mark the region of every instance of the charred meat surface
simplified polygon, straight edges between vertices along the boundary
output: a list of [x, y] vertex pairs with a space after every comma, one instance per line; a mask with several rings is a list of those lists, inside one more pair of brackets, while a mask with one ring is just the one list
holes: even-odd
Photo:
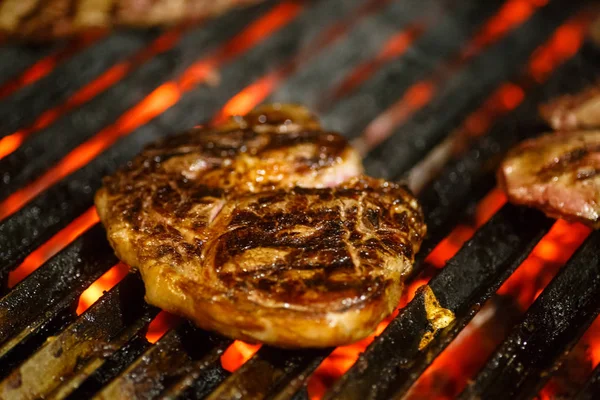
[[234, 7], [258, 2], [258, 0], [95, 0], [0, 0], [0, 32], [13, 37], [43, 40], [55, 37], [64, 37], [79, 32], [94, 28], [108, 28], [114, 26], [129, 26], [142, 27], [174, 24], [179, 22], [199, 19], [214, 16]]
[[323, 131], [309, 112], [298, 106], [268, 106], [243, 117], [235, 117], [216, 127], [200, 128], [149, 147], [128, 166], [105, 180], [103, 188], [97, 193], [96, 204], [112, 245], [119, 257], [141, 271], [149, 302], [171, 312], [188, 317], [202, 328], [215, 330], [234, 338], [286, 347], [326, 347], [349, 343], [367, 336], [396, 307], [402, 288], [402, 276], [408, 272], [425, 233], [422, 213], [414, 197], [401, 186], [361, 175], [362, 169], [359, 156], [340, 135]]
[[502, 164], [498, 175], [499, 181], [511, 202], [539, 208], [551, 216], [582, 222], [596, 229], [600, 228], [600, 131], [577, 131], [577, 132], [550, 134], [523, 142], [509, 154]]
[[573, 94], [566, 94], [545, 104], [540, 107], [540, 112], [543, 118], [550, 124], [553, 129], [560, 130], [570, 130], [583, 129], [600, 128], [600, 82], [594, 86], [592, 86], [579, 93]]

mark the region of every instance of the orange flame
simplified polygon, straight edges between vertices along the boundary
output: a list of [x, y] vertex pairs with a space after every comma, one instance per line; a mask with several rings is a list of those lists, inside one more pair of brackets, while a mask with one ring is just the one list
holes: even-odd
[[66, 47], [52, 54], [41, 59], [28, 68], [19, 76], [13, 79], [0, 87], [0, 99], [8, 96], [23, 87], [30, 85], [46, 76], [59, 64], [63, 61], [69, 58], [78, 52], [98, 41], [105, 34], [96, 32], [81, 37], [80, 39], [72, 43]]
[[[29, 185], [14, 193], [0, 204], [0, 221], [18, 210], [26, 203], [41, 192], [76, 170], [82, 167], [107, 148], [119, 138], [128, 134], [140, 126], [145, 124], [178, 102], [184, 92], [201, 82], [207, 75], [199, 76], [194, 73], [199, 69], [206, 72], [206, 64], [215, 65], [236, 55], [238, 51], [247, 49], [294, 18], [302, 7], [294, 2], [284, 2], [275, 7], [268, 13], [248, 26], [245, 30], [235, 37], [224, 47], [227, 51], [219, 50], [216, 57], [212, 56], [193, 65], [183, 73], [181, 81], [164, 83], [133, 108], [120, 117], [116, 123], [104, 129], [95, 136], [75, 149], [53, 167]], [[233, 49], [233, 53], [229, 53], [229, 49]]]
[[[453, 398], [464, 389], [469, 379], [481, 368], [503, 338], [502, 335], [492, 338], [489, 331], [483, 331], [479, 321], [475, 319], [468, 324], [457, 338], [435, 360], [412, 387], [410, 398], [423, 398], [440, 399]], [[578, 223], [571, 224], [559, 219], [537, 245], [529, 256], [505, 282], [496, 293], [499, 295], [512, 297], [520, 306], [519, 312], [523, 313], [532, 303], [562, 266], [572, 255], [590, 233], [590, 229]], [[493, 314], [488, 322], [493, 326]]]
[[243, 115], [249, 112], [269, 95], [286, 74], [281, 69], [264, 77], [242, 90], [226, 103], [225, 105], [215, 118], [214, 122], [217, 123], [233, 115]]
[[161, 311], [150, 323], [145, 337], [148, 342], [153, 344], [157, 342], [166, 332], [175, 327], [183, 320], [181, 318], [165, 311]]
[[22, 144], [25, 139], [27, 135], [26, 133], [19, 131], [19, 132], [3, 137], [0, 141], [0, 159], [4, 158], [7, 155], [13, 152]]
[[76, 310], [77, 315], [80, 315], [84, 312], [100, 298], [103, 294], [111, 289], [127, 275], [129, 268], [126, 264], [119, 263], [110, 269], [101, 276], [80, 295], [78, 306]]
[[259, 349], [262, 346], [258, 344], [251, 344], [240, 341], [234, 341], [221, 356], [221, 364], [224, 369], [230, 372], [235, 372], [238, 368], [252, 357]]
[[47, 127], [54, 122], [61, 116], [87, 102], [112, 86], [122, 79], [140, 65], [160, 53], [166, 51], [174, 46], [180, 38], [182, 29], [174, 29], [163, 34], [156, 39], [146, 48], [134, 55], [131, 59], [113, 66], [91, 82], [85, 85], [74, 94], [64, 103], [42, 113], [32, 125], [0, 139], [0, 159], [16, 150], [21, 143], [31, 134]]
[[8, 284], [9, 289], [13, 287], [32, 273], [48, 260], [100, 220], [99, 219], [94, 206], [85, 212], [30, 254], [25, 259], [17, 268], [9, 273]]
[[537, 9], [547, 5], [548, 0], [512, 0], [505, 2], [496, 15], [491, 19], [486, 24], [473, 40], [470, 45], [463, 49], [461, 56], [462, 59], [467, 59], [471, 57], [482, 49], [499, 40], [512, 29], [529, 19]]

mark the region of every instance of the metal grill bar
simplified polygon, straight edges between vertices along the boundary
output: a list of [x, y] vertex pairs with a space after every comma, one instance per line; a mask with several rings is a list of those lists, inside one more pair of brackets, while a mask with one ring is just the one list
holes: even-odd
[[65, 101], [81, 87], [99, 75], [112, 65], [121, 61], [132, 55], [157, 36], [156, 32], [122, 32], [108, 36], [99, 42], [85, 49], [59, 65], [48, 75], [35, 83], [25, 87], [0, 103], [0, 119], [4, 122], [0, 128], [0, 137], [10, 134], [29, 124], [44, 111]]
[[104, 364], [86, 378], [66, 399], [71, 400], [85, 399], [90, 398], [96, 393], [102, 389], [107, 383], [135, 361], [142, 353], [152, 346], [143, 335], [144, 331], [140, 331], [128, 342], [119, 349], [118, 351], [106, 358]]
[[14, 365], [30, 355], [50, 335], [74, 319], [78, 299], [82, 292], [104, 272], [118, 261], [106, 240], [104, 231], [98, 224], [76, 240], [63, 251], [33, 273], [6, 296], [0, 299], [0, 377], [4, 377]]
[[464, 399], [479, 397], [489, 399], [511, 398], [524, 399], [535, 395], [550, 376], [547, 372], [551, 370], [553, 364], [562, 354], [573, 346], [600, 311], [600, 255], [597, 250], [600, 246], [600, 233], [593, 233], [530, 308], [523, 321], [514, 328], [512, 332], [474, 381], [460, 396]]
[[592, 400], [597, 399], [600, 392], [600, 364], [594, 370], [590, 378], [582, 389], [577, 395], [576, 400]]
[[18, 74], [25, 70], [36, 62], [48, 55], [59, 51], [65, 47], [67, 43], [61, 43], [51, 46], [34, 46], [12, 45], [7, 45], [0, 42], [1, 47], [0, 52], [0, 59], [5, 60], [9, 60], [12, 62], [4, 62], [0, 63], [0, 85], [4, 85], [8, 82], [16, 78]]
[[304, 381], [308, 376], [331, 350], [322, 350], [318, 349], [308, 350], [296, 350], [292, 351], [263, 346], [254, 356], [212, 393], [209, 399], [240, 398], [263, 398], [284, 399], [291, 398], [301, 387]]
[[190, 388], [192, 382], [182, 381], [182, 378], [187, 378], [191, 370], [198, 375], [198, 380], [203, 380], [205, 392], [213, 389], [215, 384], [220, 381], [224, 374], [220, 366], [219, 358], [222, 353], [231, 342], [231, 340], [199, 330], [186, 323], [166, 334], [121, 374], [105, 387], [96, 397], [107, 399], [128, 399], [134, 396], [145, 398], [154, 398], [165, 395], [165, 391], [174, 385], [180, 388]]
[[[474, 315], [479, 305], [489, 298], [501, 284], [525, 258], [550, 227], [551, 221], [534, 211], [521, 209], [507, 204], [483, 227], [475, 235], [428, 285], [442, 307], [453, 312], [456, 317], [454, 323], [442, 332], [434, 330], [426, 316], [425, 307], [425, 294], [422, 289], [409, 304], [367, 350], [354, 366], [340, 380], [325, 398], [364, 399], [384, 399], [395, 393], [406, 391], [418, 376], [438, 353], [450, 342]], [[422, 339], [430, 331], [431, 342], [423, 347]]]
[[[144, 329], [158, 310], [148, 305], [143, 299], [144, 287], [139, 277], [130, 274], [77, 320], [56, 337], [48, 341], [42, 348], [29, 358], [0, 383], [0, 396], [4, 398], [22, 397], [29, 398], [47, 397], [51, 394], [55, 398], [63, 398], [73, 391], [88, 375], [101, 366], [106, 358]], [[38, 371], [44, 371], [41, 375]]]

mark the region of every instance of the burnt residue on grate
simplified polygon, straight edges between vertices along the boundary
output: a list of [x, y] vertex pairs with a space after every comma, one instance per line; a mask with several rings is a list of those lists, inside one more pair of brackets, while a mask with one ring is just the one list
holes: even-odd
[[97, 398], [104, 399], [155, 398], [160, 395], [170, 397], [178, 393], [184, 393], [188, 390], [197, 391], [199, 387], [191, 388], [198, 381], [205, 383], [204, 388], [209, 392], [218, 381], [215, 377], [224, 377], [220, 364], [220, 355], [232, 341], [213, 334], [198, 330], [187, 323], [183, 323], [178, 327], [165, 334], [156, 344], [145, 352], [126, 369], [97, 394]]
[[[9, 374], [0, 384], [0, 398], [38, 398], [50, 396], [64, 397], [77, 388], [86, 377], [104, 363], [105, 359], [115, 352], [140, 331], [144, 329], [158, 310], [148, 305], [143, 299], [144, 287], [138, 276], [129, 275], [62, 332], [55, 336], [49, 337], [41, 348]], [[41, 375], [38, 371], [44, 371]]]
[[81, 293], [101, 275], [118, 261], [106, 240], [104, 230], [97, 225], [70, 244], [67, 248], [31, 274], [28, 278], [0, 300], [0, 377], [5, 376], [13, 366], [31, 354], [49, 335], [53, 334], [67, 323], [74, 320], [78, 300]]

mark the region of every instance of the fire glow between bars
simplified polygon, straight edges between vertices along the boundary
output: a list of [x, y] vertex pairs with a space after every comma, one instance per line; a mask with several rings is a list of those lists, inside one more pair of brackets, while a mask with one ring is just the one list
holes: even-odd
[[146, 48], [137, 53], [130, 59], [115, 65], [107, 70], [91, 82], [85, 85], [64, 103], [58, 106], [44, 112], [40, 116], [30, 127], [22, 129], [1, 139], [0, 140], [0, 159], [15, 151], [25, 140], [31, 134], [47, 127], [63, 115], [90, 100], [118, 82], [139, 66], [156, 55], [166, 51], [174, 46], [182, 35], [183, 28], [178, 28], [169, 31], [163, 34], [156, 39]]
[[104, 33], [95, 32], [97, 33], [86, 34], [71, 43], [64, 48], [50, 55], [45, 57], [38, 61], [18, 76], [0, 87], [0, 99], [7, 97], [23, 87], [31, 84], [41, 79], [46, 76], [59, 64], [85, 48], [90, 46], [102, 38]]
[[374, 59], [370, 60], [354, 69], [338, 86], [331, 91], [331, 95], [325, 97], [321, 104], [337, 99], [341, 98], [349, 94], [370, 76], [374, 74], [380, 67], [398, 57], [407, 51], [415, 40], [420, 37], [425, 30], [423, 24], [411, 24], [409, 27], [390, 38], [384, 45], [380, 52]]
[[394, 128], [404, 122], [416, 111], [422, 108], [430, 102], [438, 86], [442, 82], [467, 62], [483, 50], [499, 40], [509, 32], [527, 20], [539, 8], [547, 4], [548, 0], [509, 0], [501, 8], [496, 15], [489, 20], [457, 57], [439, 66], [431, 78], [417, 82], [407, 89], [402, 98], [392, 105], [369, 124], [358, 141], [359, 148], [371, 149], [381, 143], [392, 133]]
[[[312, 45], [308, 45], [306, 50], [296, 56], [291, 60], [271, 73], [264, 76], [240, 91], [233, 98], [228, 101], [213, 120], [213, 124], [222, 121], [228, 117], [234, 115], [243, 115], [249, 112], [267, 97], [276, 88], [279, 83], [294, 72], [301, 65], [306, 62], [325, 47], [330, 45], [340, 38], [360, 19], [384, 5], [390, 0], [382, 2], [372, 1], [367, 3], [357, 11], [353, 17], [343, 23], [335, 24], [325, 31]], [[406, 48], [398, 50], [403, 52]]]
[[18, 267], [9, 273], [8, 283], [8, 287], [11, 288], [28, 276], [53, 256], [99, 221], [96, 209], [92, 207], [59, 232], [45, 243], [30, 254], [25, 259]]

